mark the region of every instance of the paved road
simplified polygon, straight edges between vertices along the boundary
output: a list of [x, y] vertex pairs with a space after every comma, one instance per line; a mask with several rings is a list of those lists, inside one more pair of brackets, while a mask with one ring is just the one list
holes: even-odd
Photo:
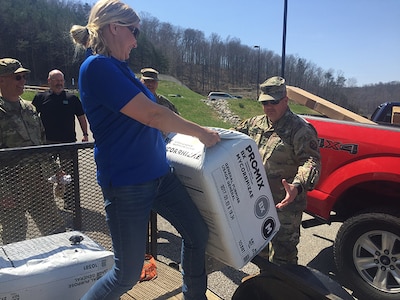
[[[299, 247], [299, 264], [315, 269], [337, 281], [336, 274], [336, 269], [333, 259], [333, 251], [332, 247], [335, 236], [340, 224], [336, 223], [331, 225], [323, 225], [311, 228], [301, 230], [301, 241]], [[241, 269], [237, 270], [221, 264], [217, 262], [209, 261], [210, 266], [214, 265], [214, 270], [209, 275], [209, 289], [224, 299], [230, 299], [240, 283], [242, 278], [247, 275], [256, 273], [258, 269], [254, 264], [250, 263]], [[159, 217], [158, 222], [158, 259], [168, 264], [180, 261], [179, 251], [180, 247], [180, 239], [178, 233], [163, 219]], [[311, 218], [304, 213], [303, 220]]]

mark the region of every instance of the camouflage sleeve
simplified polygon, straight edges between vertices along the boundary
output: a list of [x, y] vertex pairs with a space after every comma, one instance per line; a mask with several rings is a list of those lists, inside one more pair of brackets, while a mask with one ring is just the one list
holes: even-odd
[[[31, 103], [29, 104], [28, 102], [27, 106], [28, 104], [27, 108], [31, 109], [38, 118], [39, 129], [40, 140], [41, 144], [46, 144], [46, 140], [45, 129], [42, 121], [38, 112], [39, 110]], [[26, 103], [25, 99], [24, 102]]]
[[34, 96], [34, 97], [31, 103], [33, 104], [31, 105], [34, 105], [37, 111], [40, 112], [40, 109], [41, 101], [39, 100], [39, 96], [40, 97], [38, 93]]
[[318, 145], [318, 138], [315, 129], [309, 124], [298, 131], [296, 133], [294, 137], [294, 151], [298, 160], [298, 169], [294, 179], [292, 183], [301, 185], [303, 191], [313, 190], [318, 181], [321, 168], [320, 155]]
[[177, 109], [173, 103], [168, 99], [164, 96], [160, 95], [157, 95], [157, 103], [166, 107], [175, 113], [179, 115], [179, 113]]
[[243, 133], [247, 135], [249, 135], [249, 130], [252, 118], [251, 118], [243, 121], [234, 127], [229, 129], [234, 130], [235, 130], [239, 132]]

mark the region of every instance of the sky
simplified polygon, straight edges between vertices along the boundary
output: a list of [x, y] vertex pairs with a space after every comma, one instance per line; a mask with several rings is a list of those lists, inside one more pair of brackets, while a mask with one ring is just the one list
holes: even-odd
[[[335, 75], [340, 74], [358, 86], [396, 81], [400, 81], [400, 0], [287, 0], [286, 54], [305, 59], [326, 71], [333, 70]], [[228, 38], [240, 39], [241, 44], [251, 46], [258, 45], [263, 50], [269, 50], [279, 55], [282, 55], [284, 0], [204, 0], [200, 1], [182, 0], [122, 0], [133, 8], [139, 15], [155, 17], [161, 22], [166, 22], [177, 27], [202, 31], [207, 39], [214, 32], [224, 41]]]

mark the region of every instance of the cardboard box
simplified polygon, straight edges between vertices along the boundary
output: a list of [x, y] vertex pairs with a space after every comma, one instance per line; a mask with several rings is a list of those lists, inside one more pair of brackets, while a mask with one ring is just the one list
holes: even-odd
[[185, 186], [206, 222], [210, 231], [210, 235], [206, 252], [211, 256], [235, 268], [240, 269], [265, 247], [279, 229], [280, 225], [264, 168], [257, 146], [253, 140], [246, 135], [238, 132], [223, 129], [215, 128], [220, 133], [221, 141], [213, 147], [207, 148], [196, 138], [179, 134], [170, 134], [167, 138], [167, 156], [181, 181]]
[[391, 123], [394, 124], [400, 124], [400, 107], [393, 107], [392, 116], [392, 118]]
[[[74, 231], [14, 243], [1, 246], [0, 253], [0, 300], [24, 300], [63, 299], [76, 300], [80, 299], [91, 286], [113, 266], [113, 253], [104, 249], [82, 233]], [[72, 245], [69, 238], [75, 235], [84, 237], [80, 244]]]
[[322, 98], [308, 92], [297, 87], [291, 86], [287, 86], [287, 95], [289, 99], [316, 111], [332, 119], [342, 120], [349, 121], [354, 121], [362, 123], [371, 124], [376, 124], [376, 123], [368, 119], [342, 107]]

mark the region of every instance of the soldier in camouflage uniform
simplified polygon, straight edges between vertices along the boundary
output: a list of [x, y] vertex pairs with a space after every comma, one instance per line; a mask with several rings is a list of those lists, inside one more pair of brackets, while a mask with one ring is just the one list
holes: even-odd
[[[0, 162], [0, 222], [2, 226], [2, 238], [4, 244], [24, 240], [26, 236], [28, 222], [25, 213], [29, 212], [42, 234], [46, 235], [65, 231], [65, 226], [53, 197], [52, 186], [46, 179], [55, 172], [54, 160], [45, 155], [36, 154], [23, 158], [15, 159], [11, 158]], [[30, 146], [45, 144], [45, 133], [41, 121], [32, 104], [20, 98], [23, 91], [27, 76], [30, 71], [22, 67], [21, 63], [17, 60], [9, 58], [0, 59], [0, 149]]]
[[319, 178], [320, 168], [320, 155], [318, 147], [317, 133], [314, 127], [289, 109], [285, 82], [283, 78], [275, 76], [269, 79], [260, 85], [261, 91], [258, 101], [262, 103], [265, 114], [245, 120], [234, 129], [250, 136], [258, 145], [276, 207], [281, 226], [279, 231], [269, 244], [259, 255], [279, 265], [284, 264], [297, 264], [298, 258], [297, 244], [299, 243], [302, 214], [306, 206], [306, 193], [313, 188]]
[[165, 96], [159, 95], [156, 92], [156, 91], [158, 87], [158, 80], [159, 82], [158, 76], [159, 72], [156, 70], [152, 68], [144, 68], [142, 69], [141, 70], [141, 81], [154, 95], [156, 99], [158, 104], [162, 105], [168, 108], [177, 114], [179, 114], [178, 110], [176, 108], [173, 103], [170, 102]]

